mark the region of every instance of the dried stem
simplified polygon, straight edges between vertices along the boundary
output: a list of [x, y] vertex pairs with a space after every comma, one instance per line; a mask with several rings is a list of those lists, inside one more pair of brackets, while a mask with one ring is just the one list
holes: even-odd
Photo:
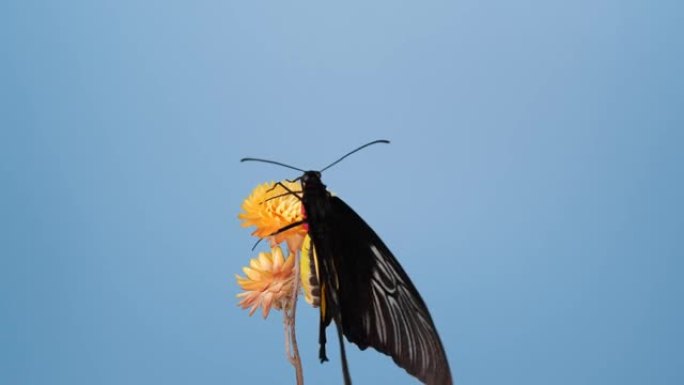
[[286, 346], [286, 354], [289, 361], [295, 368], [296, 378], [296, 385], [304, 385], [303, 375], [303, 371], [298, 349], [296, 338], [295, 320], [297, 299], [299, 288], [300, 267], [299, 260], [299, 251], [295, 252], [290, 255], [290, 258], [295, 258], [294, 276], [292, 292], [292, 295], [288, 303], [283, 312], [284, 316], [284, 323]]

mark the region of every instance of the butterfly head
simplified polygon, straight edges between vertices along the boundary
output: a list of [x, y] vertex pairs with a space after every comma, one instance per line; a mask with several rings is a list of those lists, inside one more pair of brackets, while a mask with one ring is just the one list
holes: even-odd
[[322, 184], [321, 179], [321, 172], [317, 171], [306, 171], [300, 178], [303, 187], [306, 188], [307, 185], [311, 186], [315, 185], [319, 185]]

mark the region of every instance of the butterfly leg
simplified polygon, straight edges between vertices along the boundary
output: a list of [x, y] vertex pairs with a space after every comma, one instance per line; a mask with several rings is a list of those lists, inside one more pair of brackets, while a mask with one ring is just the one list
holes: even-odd
[[[279, 229], [275, 232], [269, 235], [269, 236], [273, 236], [281, 233], [288, 230], [306, 223], [306, 220], [302, 220], [290, 224]], [[260, 238], [254, 245], [251, 250], [254, 250], [259, 243], [264, 239]]]
[[327, 340], [326, 335], [326, 326], [322, 308], [321, 310], [321, 314], [319, 328], [319, 358], [322, 363], [329, 360], [326, 354], [326, 344]]
[[[341, 360], [344, 382], [345, 385], [352, 385], [346, 354], [342, 331], [341, 322], [336, 320], [336, 327], [341, 355]], [[321, 314], [319, 330], [319, 342], [320, 346], [319, 351], [319, 357], [322, 362], [328, 361], [325, 345], [326, 345], [326, 324], [325, 317], [323, 313], [323, 309], [321, 306]]]
[[344, 385], [350, 385], [352, 384], [347, 361], [344, 342], [343, 338], [341, 321], [336, 321], [336, 328], [340, 347], [341, 355], [341, 361], [344, 380]]
[[269, 235], [269, 236], [273, 236], [281, 233], [288, 230], [306, 223], [306, 220], [302, 220], [295, 222], [283, 227], [279, 229], [275, 232]]
[[291, 191], [293, 192], [288, 192], [271, 197], [259, 203], [262, 204], [271, 200], [279, 198], [290, 195], [295, 195], [300, 201], [301, 199], [301, 197], [296, 193], [300, 193], [303, 191]]
[[[321, 320], [319, 341], [321, 345], [321, 349], [319, 353], [322, 361], [325, 356], [325, 341], [326, 343], [325, 330], [326, 326], [330, 324], [331, 320], [334, 319], [340, 348], [341, 362], [344, 380], [344, 385], [351, 385], [351, 378], [348, 365], [343, 337], [341, 314], [339, 312], [339, 301], [338, 294], [333, 290], [328, 290], [328, 288], [333, 287], [333, 282], [330, 276], [326, 275], [327, 279], [325, 284], [321, 284]], [[323, 266], [328, 266], [327, 260], [323, 260]], [[324, 267], [328, 272], [330, 267]]]
[[298, 195], [297, 196], [297, 192], [291, 190], [281, 182], [276, 182], [273, 187], [266, 191], [269, 192], [273, 190], [277, 187], [279, 186], [286, 190], [287, 192], [287, 194], [283, 194], [282, 196], [286, 195], [290, 195], [290, 194], [294, 195], [300, 200], [303, 198]]

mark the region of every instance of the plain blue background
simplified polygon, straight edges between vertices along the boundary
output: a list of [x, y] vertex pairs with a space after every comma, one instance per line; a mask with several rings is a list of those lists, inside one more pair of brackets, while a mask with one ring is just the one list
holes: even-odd
[[[6, 1], [0, 5], [1, 306], [0, 383], [14, 384], [294, 384], [294, 372], [285, 359], [280, 312], [264, 321], [237, 308], [235, 275], [252, 255], [253, 239], [237, 220], [240, 204], [257, 183], [297, 176], [289, 170], [261, 164], [239, 164], [242, 156], [268, 157], [305, 168], [319, 168], [368, 139], [387, 138], [394, 143], [367, 149], [325, 173], [323, 180], [374, 227], [398, 257], [427, 301], [444, 342], [457, 384], [683, 384], [684, 160], [684, 7], [682, 1], [474, 1], [301, 1]], [[317, 363], [317, 311], [300, 305], [298, 331], [307, 384], [341, 384], [338, 350], [333, 338], [328, 365]], [[348, 348], [354, 384], [412, 384], [416, 381], [379, 353]]]

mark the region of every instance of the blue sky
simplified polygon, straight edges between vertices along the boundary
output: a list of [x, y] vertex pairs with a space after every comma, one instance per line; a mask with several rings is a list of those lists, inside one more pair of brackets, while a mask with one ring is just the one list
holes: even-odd
[[[297, 176], [285, 168], [237, 162], [243, 156], [267, 157], [305, 168], [320, 168], [359, 144], [382, 137], [393, 143], [367, 149], [326, 172], [323, 180], [370, 223], [395, 253], [425, 298], [441, 334], [457, 384], [671, 384], [684, 382], [683, 292], [684, 165], [684, 52], [681, 1], [342, 1], [10, 1], [0, 4], [0, 147], [3, 188], [0, 194], [1, 293], [0, 382], [10, 384], [294, 384], [294, 373], [285, 359], [280, 313], [264, 321], [237, 308], [235, 276], [252, 255], [253, 239], [237, 220], [240, 203], [257, 183]], [[331, 363], [317, 362], [317, 314], [301, 305], [297, 324], [307, 384], [341, 384], [336, 343], [330, 343]], [[416, 381], [379, 353], [348, 347], [354, 384], [412, 384]]]

